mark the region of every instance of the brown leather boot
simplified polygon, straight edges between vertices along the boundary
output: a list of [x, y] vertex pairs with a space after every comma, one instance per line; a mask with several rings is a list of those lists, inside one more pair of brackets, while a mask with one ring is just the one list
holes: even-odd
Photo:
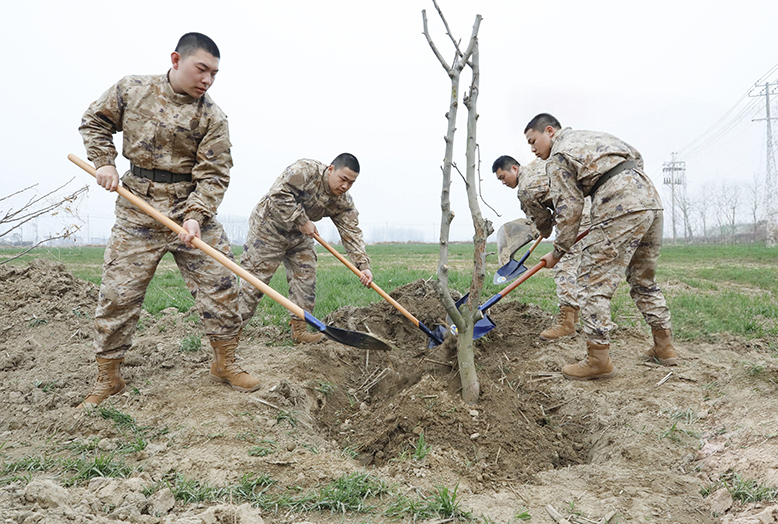
[[577, 363], [563, 366], [562, 373], [565, 378], [575, 380], [585, 380], [609, 378], [616, 374], [614, 367], [609, 358], [609, 345], [598, 344], [591, 342], [587, 342], [587, 356], [584, 360]]
[[324, 336], [320, 333], [309, 333], [307, 330], [307, 325], [304, 320], [296, 319], [290, 319], [290, 323], [292, 335], [292, 339], [294, 343], [317, 343], [321, 341]]
[[109, 396], [123, 392], [126, 386], [125, 382], [121, 376], [120, 371], [120, 366], [124, 359], [108, 359], [96, 357], [98, 369], [98, 373], [96, 381], [92, 389], [79, 408], [93, 408], [97, 406]]
[[239, 337], [232, 338], [234, 339], [215, 341], [209, 341], [213, 349], [214, 358], [210, 370], [210, 379], [216, 382], [227, 383], [235, 390], [248, 393], [255, 391], [260, 388], [260, 382], [254, 377], [240, 367], [235, 361], [235, 351], [238, 345]]
[[654, 342], [654, 346], [643, 354], [644, 359], [650, 361], [656, 361], [665, 366], [676, 366], [678, 358], [673, 345], [672, 338], [672, 333], [670, 329], [652, 329], [652, 333]]
[[540, 334], [540, 338], [543, 340], [553, 340], [562, 337], [571, 335], [575, 333], [575, 328], [578, 318], [579, 309], [568, 306], [561, 306], [557, 318], [556, 324], [551, 326]]

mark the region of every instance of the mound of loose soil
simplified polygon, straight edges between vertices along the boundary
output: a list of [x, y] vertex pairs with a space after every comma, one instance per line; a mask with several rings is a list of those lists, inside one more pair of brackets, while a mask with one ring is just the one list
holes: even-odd
[[[671, 370], [639, 359], [651, 339], [642, 328], [620, 328], [613, 334], [612, 357], [619, 373], [612, 380], [579, 383], [562, 380], [559, 368], [583, 355], [585, 344], [580, 335], [545, 344], [536, 337], [553, 319], [539, 308], [506, 298], [489, 310], [497, 327], [474, 344], [482, 395], [476, 406], [461, 401], [454, 339], [429, 350], [427, 336], [386, 302], [335, 311], [324, 320], [340, 328], [371, 333], [391, 344], [392, 352], [365, 352], [327, 340], [317, 345], [289, 346], [286, 333], [275, 327], [247, 327], [239, 352], [242, 366], [260, 379], [264, 387], [252, 394], [242, 394], [208, 380], [209, 350], [181, 352], [183, 338], [202, 334], [199, 321], [172, 308], [155, 317], [144, 314], [122, 371], [129, 388], [107, 402], [148, 430], [146, 448], [122, 456], [137, 471], [128, 479], [99, 478], [67, 488], [50, 472], [33, 472], [31, 479], [0, 484], [0, 513], [7, 522], [299, 522], [363, 522], [365, 517], [322, 514], [294, 516], [239, 506], [176, 503], [168, 489], [147, 496], [148, 488], [180, 475], [212, 486], [233, 485], [246, 472], [265, 472], [281, 486], [297, 486], [304, 492], [338, 479], [345, 473], [367, 471], [405, 490], [456, 487], [464, 509], [497, 522], [510, 522], [520, 508], [527, 508], [537, 522], [552, 522], [544, 508], [551, 504], [572, 522], [598, 522], [615, 514], [620, 522], [736, 523], [777, 521], [778, 507], [770, 503], [744, 504], [713, 483], [739, 475], [767, 485], [778, 485], [776, 367], [771, 353], [776, 341], [743, 341], [727, 337], [716, 344], [678, 344], [681, 364]], [[76, 409], [93, 382], [96, 370], [91, 344], [97, 289], [90, 283], [77, 280], [61, 264], [39, 259], [24, 267], [0, 267], [0, 440], [6, 465], [28, 456], [72, 456], [71, 448], [93, 443], [106, 452], [119, 449], [129, 436], [112, 421]], [[421, 280], [396, 289], [391, 295], [425, 325], [433, 327], [446, 319], [432, 283]], [[431, 451], [422, 461], [410, 457], [422, 434]], [[268, 453], [248, 453], [259, 446]], [[373, 515], [369, 522], [389, 521]], [[714, 492], [703, 499], [701, 488]]]

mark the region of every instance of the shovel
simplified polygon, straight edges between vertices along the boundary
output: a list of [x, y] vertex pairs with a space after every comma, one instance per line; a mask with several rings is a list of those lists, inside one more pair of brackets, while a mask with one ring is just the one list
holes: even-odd
[[[399, 311], [409, 320], [427, 335], [431, 339], [429, 344], [436, 346], [443, 342], [442, 337], [439, 337], [428, 328], [378, 286], [375, 282], [371, 282], [370, 287], [374, 290]], [[337, 258], [353, 272], [358, 276], [362, 275], [361, 271], [323, 239], [318, 234], [314, 233], [314, 238], [325, 248]]]
[[[474, 340], [482, 337], [497, 326], [486, 313], [488, 309], [517, 287], [527, 280], [546, 265], [545, 259], [540, 262], [525, 272], [521, 277], [488, 300], [478, 308], [485, 317], [475, 323], [473, 336]], [[586, 236], [590, 231], [590, 227], [577, 236], [575, 242], [579, 241]], [[533, 249], [538, 242], [537, 240], [531, 249]]]
[[496, 284], [500, 284], [512, 280], [527, 271], [527, 269], [524, 263], [532, 252], [543, 239], [543, 236], [538, 236], [536, 240], [525, 254], [521, 258], [519, 261], [511, 258], [508, 263], [498, 269], [494, 276], [493, 283]]
[[514, 279], [524, 272], [527, 268], [522, 265], [528, 256], [528, 253], [519, 262], [513, 258], [519, 249], [534, 239], [537, 233], [529, 220], [525, 219], [518, 219], [501, 225], [497, 233], [497, 238], [498, 258], [501, 265], [493, 277], [493, 284], [498, 285]]
[[[303, 319], [309, 324], [334, 340], [342, 344], [362, 349], [388, 351], [392, 348], [384, 342], [364, 333], [349, 331], [326, 325], [299, 306], [295, 304], [231, 260], [221, 252], [215, 249], [198, 238], [194, 238], [192, 242], [195, 246], [224, 266], [253, 285], [289, 311]], [[176, 233], [186, 231], [179, 225], [130, 192], [120, 185], [117, 189], [118, 193], [146, 213]], [[96, 177], [96, 170], [90, 165], [73, 154], [69, 154], [68, 159], [92, 175]]]

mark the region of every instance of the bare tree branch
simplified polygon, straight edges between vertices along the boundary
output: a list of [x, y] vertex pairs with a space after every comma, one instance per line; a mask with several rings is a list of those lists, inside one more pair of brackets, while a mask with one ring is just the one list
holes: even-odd
[[[0, 197], [0, 201], [8, 205], [12, 205], [14, 197], [25, 197], [25, 201], [18, 209], [10, 208], [5, 211], [0, 210], [0, 239], [21, 228], [26, 224], [40, 217], [47, 215], [55, 215], [62, 211], [73, 214], [72, 204], [77, 201], [88, 192], [88, 186], [84, 186], [64, 196], [57, 194], [75, 179], [71, 178], [68, 182], [40, 196], [36, 194], [26, 198], [25, 193], [34, 189], [38, 184], [34, 184], [16, 192]], [[71, 225], [65, 227], [59, 232], [50, 234], [40, 241], [36, 238], [35, 244], [12, 257], [3, 260], [0, 264], [16, 259], [44, 243], [53, 240], [71, 237], [81, 228], [77, 225]]]
[[0, 218], [0, 227], [11, 225], [4, 231], [0, 232], [0, 238], [4, 237], [20, 227], [34, 219], [52, 212], [66, 203], [74, 202], [83, 194], [88, 191], [88, 187], [85, 186], [70, 194], [48, 204], [44, 208], [29, 209], [44, 198], [53, 194], [64, 186], [64, 185], [56, 189], [39, 198], [32, 199], [19, 210], [15, 212], [8, 212], [4, 217]]
[[495, 213], [499, 217], [503, 216], [495, 210], [492, 206], [487, 203], [483, 197], [481, 186], [482, 178], [480, 169], [481, 165], [480, 150], [480, 145], [476, 143], [476, 149], [478, 158], [477, 163], [478, 183], [479, 181], [478, 188], [478, 193], [480, 198], [484, 205], [485, 205]]
[[455, 59], [459, 58], [464, 56], [459, 47], [459, 41], [455, 39], [450, 29], [446, 19], [438, 5], [436, 0], [432, 0], [435, 7], [444, 25], [446, 33], [449, 37], [453, 44], [457, 53]]
[[468, 182], [465, 176], [458, 167], [456, 163], [452, 161], [451, 166], [455, 169], [462, 179], [464, 183], [466, 188], [467, 188]]
[[34, 249], [47, 242], [54, 240], [68, 238], [75, 234], [76, 232], [80, 230], [80, 226], [74, 226], [74, 230], [68, 229], [56, 236], [46, 238], [40, 241], [21, 252], [17, 254], [12, 257], [0, 261], [0, 266], [6, 263], [21, 257]]
[[433, 52], [443, 67], [450, 75], [452, 71], [452, 67], [448, 65], [448, 64], [440, 53], [437, 49], [430, 36], [428, 30], [428, 26], [426, 14], [426, 10], [422, 10], [423, 24], [423, 33], [427, 41]]

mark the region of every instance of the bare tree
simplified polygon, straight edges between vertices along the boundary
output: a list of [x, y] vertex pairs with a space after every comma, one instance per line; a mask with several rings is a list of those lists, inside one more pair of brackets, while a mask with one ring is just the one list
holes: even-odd
[[[473, 342], [474, 325], [480, 318], [479, 304], [485, 276], [486, 240], [493, 231], [491, 222], [483, 218], [479, 207], [475, 177], [476, 167], [476, 142], [477, 104], [480, 71], [477, 35], [482, 17], [476, 14], [469, 45], [463, 53], [458, 42], [453, 36], [446, 20], [436, 1], [432, 1], [444, 25], [447, 34], [454, 46], [454, 57], [451, 65], [444, 59], [431, 39], [428, 28], [426, 10], [422, 11], [424, 34], [430, 47], [451, 80], [450, 105], [446, 117], [448, 122], [442, 171], [443, 178], [441, 200], [442, 211], [437, 289], [442, 304], [456, 326], [458, 331], [457, 352], [463, 400], [471, 404], [477, 403], [480, 396], [480, 387], [474, 363]], [[467, 129], [465, 183], [470, 211], [475, 229], [473, 277], [470, 288], [468, 301], [458, 311], [451, 295], [448, 283], [448, 252], [450, 225], [454, 217], [450, 204], [451, 169], [455, 166], [453, 159], [454, 139], [459, 98], [460, 76], [466, 65], [470, 67], [472, 76], [469, 93], [463, 97], [463, 102], [468, 110]]]
[[707, 186], [703, 185], [701, 192], [701, 198], [695, 202], [694, 206], [693, 206], [697, 213], [702, 228], [703, 240], [705, 243], [709, 242], [708, 233], [708, 219], [709, 215], [708, 212], [710, 205], [710, 194]]
[[726, 216], [726, 209], [727, 205], [725, 192], [726, 190], [726, 184], [722, 182], [719, 184], [719, 188], [715, 194], [713, 201], [715, 210], [715, 220], [719, 230], [718, 237], [720, 242], [725, 243], [727, 238], [726, 231], [726, 225], [727, 221]]
[[228, 214], [223, 216], [219, 215], [219, 219], [229, 240], [232, 245], [240, 245], [244, 244], [248, 233], [248, 217], [242, 216]]
[[[73, 181], [73, 179], [59, 187], [40, 196], [35, 189], [39, 184], [35, 184], [0, 198], [0, 206], [9, 206], [5, 209], [0, 208], [0, 241], [18, 229], [20, 232], [25, 224], [45, 215], [53, 215], [63, 212], [75, 215], [77, 206], [82, 196], [88, 192], [88, 187], [84, 186], [63, 196], [60, 191]], [[21, 252], [0, 262], [2, 264], [20, 257], [42, 244], [53, 240], [72, 237], [80, 228], [76, 223], [66, 226], [59, 231], [50, 234], [41, 240], [37, 240]], [[22, 202], [17, 209], [13, 208], [14, 202], [20, 200]]]
[[757, 232], [759, 220], [759, 214], [761, 210], [760, 202], [762, 198], [762, 192], [763, 190], [762, 185], [759, 180], [759, 174], [754, 173], [751, 184], [747, 187], [750, 204], [750, 211], [752, 222], [752, 242], [756, 242], [757, 238]]
[[693, 241], [694, 232], [693, 232], [691, 215], [692, 213], [692, 204], [685, 190], [683, 190], [676, 199], [683, 223], [684, 243], [689, 243]]
[[740, 186], [736, 183], [724, 183], [722, 192], [723, 200], [724, 213], [728, 225], [730, 237], [730, 241], [734, 243], [736, 238], [736, 228], [738, 209], [740, 205]]

